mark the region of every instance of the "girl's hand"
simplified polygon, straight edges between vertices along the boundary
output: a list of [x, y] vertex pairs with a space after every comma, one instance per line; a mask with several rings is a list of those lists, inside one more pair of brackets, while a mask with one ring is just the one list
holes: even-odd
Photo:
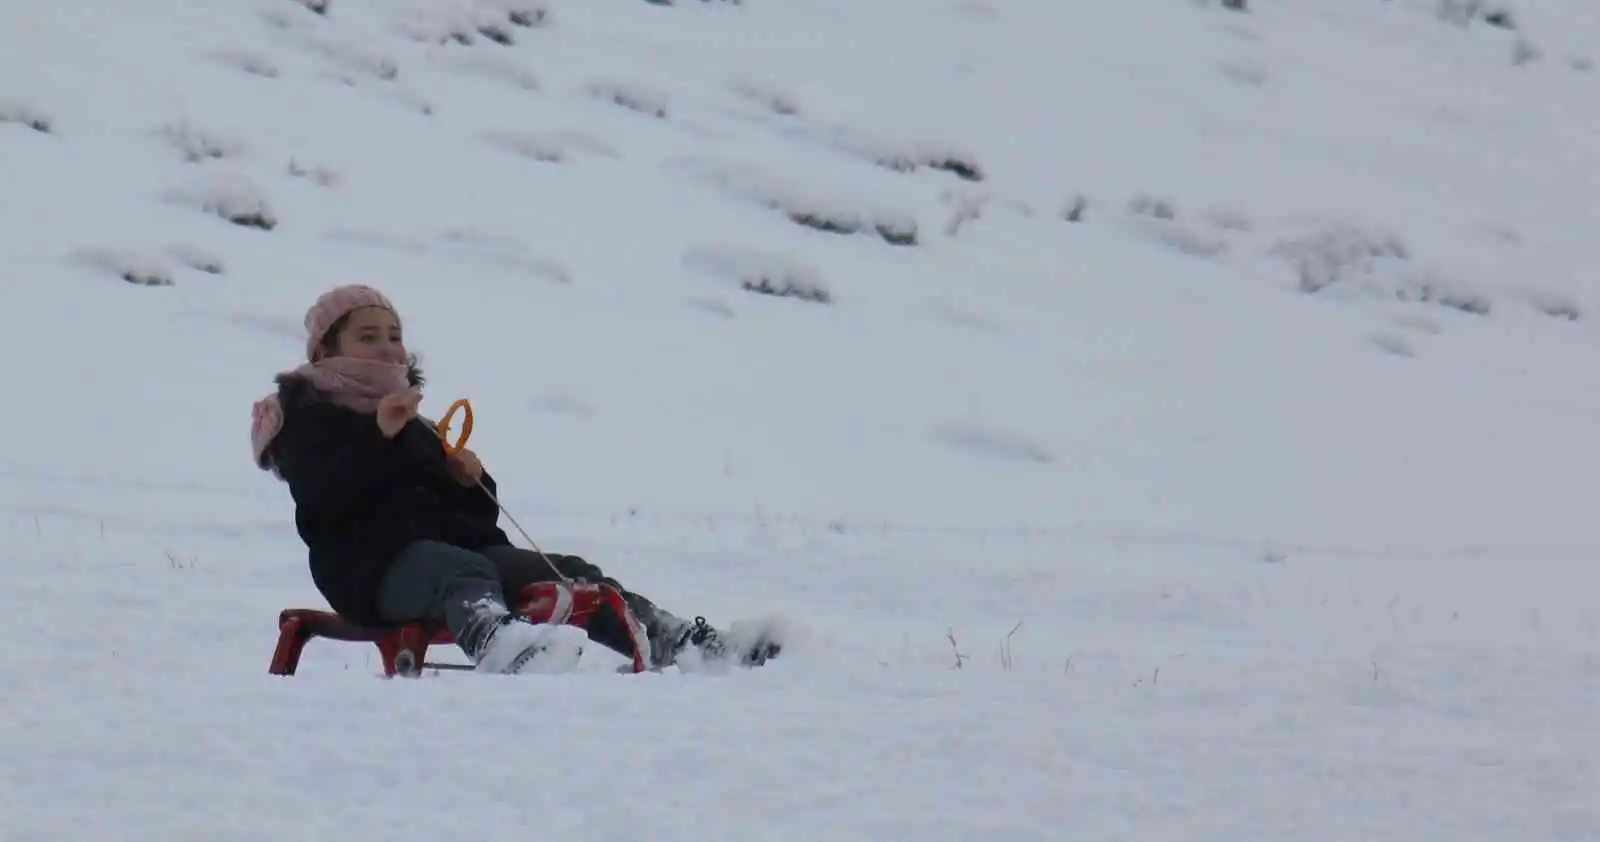
[[447, 463], [451, 474], [462, 486], [471, 486], [477, 484], [481, 479], [483, 472], [482, 464], [474, 452], [469, 449], [464, 448], [454, 454], [447, 457]]
[[422, 399], [422, 395], [419, 389], [413, 388], [402, 392], [393, 393], [381, 399], [376, 412], [376, 421], [385, 438], [394, 438], [417, 414], [418, 407]]

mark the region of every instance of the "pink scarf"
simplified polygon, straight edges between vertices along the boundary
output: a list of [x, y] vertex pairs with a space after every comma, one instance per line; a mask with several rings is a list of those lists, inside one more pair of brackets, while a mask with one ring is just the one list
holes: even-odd
[[[380, 401], [387, 395], [410, 388], [408, 365], [347, 357], [335, 357], [303, 365], [279, 376], [303, 378], [335, 404], [363, 413], [375, 412]], [[263, 470], [272, 470], [266, 459], [266, 452], [283, 426], [283, 412], [275, 392], [253, 404], [251, 437], [255, 464]]]

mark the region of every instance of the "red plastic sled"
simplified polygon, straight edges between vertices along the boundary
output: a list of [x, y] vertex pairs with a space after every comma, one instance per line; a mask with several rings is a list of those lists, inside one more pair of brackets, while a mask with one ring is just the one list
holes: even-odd
[[[396, 627], [368, 627], [355, 624], [327, 610], [285, 608], [279, 615], [279, 638], [269, 669], [272, 675], [294, 676], [304, 647], [312, 638], [374, 643], [380, 652], [385, 676], [418, 677], [424, 669], [472, 670], [470, 665], [429, 663], [424, 660], [429, 646], [455, 643], [450, 631], [438, 624], [419, 622]], [[586, 628], [596, 609], [604, 605], [616, 612], [629, 630], [633, 651], [632, 673], [647, 671], [646, 645], [640, 626], [616, 587], [604, 584], [549, 582], [530, 585], [520, 593], [516, 611], [531, 621]]]

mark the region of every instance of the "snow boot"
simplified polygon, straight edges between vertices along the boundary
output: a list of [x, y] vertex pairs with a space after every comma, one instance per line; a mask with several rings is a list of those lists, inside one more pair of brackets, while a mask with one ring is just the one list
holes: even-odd
[[772, 628], [736, 628], [734, 633], [724, 634], [708, 624], [704, 617], [696, 617], [692, 623], [688, 623], [671, 639], [672, 645], [666, 663], [677, 663], [682, 668], [687, 665], [680, 657], [692, 648], [698, 656], [697, 660], [704, 665], [734, 663], [744, 667], [760, 666], [781, 652], [782, 644]]
[[563, 625], [535, 624], [516, 614], [508, 613], [498, 618], [473, 658], [476, 672], [508, 674], [519, 674], [568, 671], [577, 665], [588, 638], [583, 630]]

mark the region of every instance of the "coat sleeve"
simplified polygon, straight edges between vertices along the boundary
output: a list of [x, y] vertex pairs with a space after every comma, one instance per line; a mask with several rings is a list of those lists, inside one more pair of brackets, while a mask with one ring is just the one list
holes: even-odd
[[497, 483], [485, 467], [481, 477], [483, 488], [479, 488], [477, 484], [463, 486], [452, 480], [453, 492], [463, 507], [474, 515], [486, 518], [491, 522], [498, 521], [500, 513], [497, 502], [498, 494]]
[[492, 523], [498, 520], [500, 514], [497, 502], [498, 490], [496, 481], [485, 469], [481, 479], [484, 488], [479, 488], [477, 484], [463, 485], [450, 473], [443, 447], [437, 435], [436, 424], [425, 419], [418, 419], [407, 426], [397, 439], [402, 440], [415, 456], [416, 460], [444, 487], [445, 496], [455, 505], [475, 516], [485, 518]]
[[274, 444], [274, 460], [298, 504], [329, 521], [355, 516], [367, 505], [373, 492], [399, 480], [416, 470], [408, 452], [399, 442], [384, 437], [371, 418], [327, 403], [313, 403], [297, 408]]

